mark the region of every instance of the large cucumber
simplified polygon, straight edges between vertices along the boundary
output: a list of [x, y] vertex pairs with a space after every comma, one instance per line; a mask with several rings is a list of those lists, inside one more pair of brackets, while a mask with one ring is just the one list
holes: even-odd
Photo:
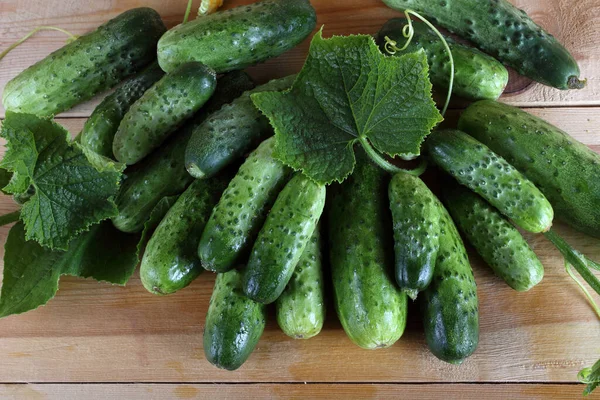
[[248, 67], [279, 55], [296, 46], [310, 34], [316, 25], [316, 13], [309, 0], [263, 0], [247, 6], [241, 6], [227, 11], [219, 12], [177, 26], [166, 33], [160, 40], [158, 46], [158, 59], [163, 70], [170, 72], [180, 65], [190, 61], [202, 62], [219, 73]]
[[572, 55], [553, 37], [532, 21], [526, 13], [505, 0], [382, 0], [391, 8], [402, 11], [409, 9], [420, 13], [441, 26], [475, 43], [480, 49], [513, 68], [521, 74], [541, 83], [561, 89], [579, 89], [585, 87], [585, 81], [579, 81], [580, 70]]
[[287, 90], [295, 80], [295, 74], [284, 78], [273, 80], [252, 90], [246, 92], [241, 96], [212, 115], [201, 125], [195, 130], [189, 142], [185, 155], [186, 168], [191, 175], [199, 179], [212, 176], [236, 159], [242, 156], [263, 140], [272, 135], [272, 128], [268, 121], [254, 105], [251, 99], [251, 95], [259, 92]]
[[548, 201], [536, 186], [506, 161], [484, 145], [463, 132], [456, 130], [441, 130], [432, 132], [425, 145], [433, 162], [450, 174], [460, 183], [468, 187], [483, 197], [501, 212], [522, 228], [531, 232], [538, 233], [547, 231], [551, 228], [554, 214], [552, 207]]
[[278, 194], [290, 175], [291, 170], [272, 157], [273, 150], [275, 143], [274, 138], [270, 138], [261, 144], [247, 159], [231, 182], [213, 211], [202, 235], [198, 248], [198, 254], [205, 269], [217, 272], [225, 272], [231, 269], [253, 242]]
[[[466, 46], [446, 37], [447, 42], [451, 50], [455, 68], [455, 72], [453, 88], [453, 94], [468, 99], [497, 99], [503, 92], [508, 82], [508, 72], [502, 64], [492, 57], [474, 48]], [[437, 35], [426, 25], [418, 21], [412, 21], [414, 36], [404, 52], [413, 52], [422, 48], [426, 53], [429, 65], [429, 73], [432, 84], [436, 87], [447, 90], [449, 85], [450, 77], [450, 59], [443, 43]], [[403, 35], [403, 30], [407, 23], [406, 18], [396, 18], [389, 21], [382, 27], [377, 36], [377, 42], [385, 55], [386, 36], [402, 45], [406, 39]]]
[[514, 107], [491, 101], [482, 101], [473, 104], [463, 113], [459, 121], [460, 128], [486, 145], [505, 158], [528, 178], [533, 181], [549, 200], [554, 208], [558, 218], [584, 233], [600, 238], [600, 156], [586, 146], [551, 124]]
[[3, 93], [3, 104], [6, 110], [43, 116], [51, 116], [66, 110], [117, 84], [126, 77], [137, 72], [156, 58], [156, 44], [166, 29], [158, 13], [150, 8], [136, 8], [125, 12], [96, 29], [61, 48], [27, 69], [8, 82]]
[[393, 274], [393, 242], [390, 211], [386, 197], [388, 180], [385, 172], [368, 161], [365, 156], [359, 159], [354, 172], [342, 185], [336, 184], [330, 187], [330, 202], [328, 216], [330, 257], [336, 310], [345, 332], [354, 343], [363, 348], [370, 349], [384, 348], [393, 345], [402, 335], [405, 329], [407, 313], [407, 297], [395, 284]]

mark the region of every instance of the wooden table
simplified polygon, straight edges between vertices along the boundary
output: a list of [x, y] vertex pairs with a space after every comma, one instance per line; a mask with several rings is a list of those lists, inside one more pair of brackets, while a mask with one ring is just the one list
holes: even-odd
[[[474, 252], [470, 252], [479, 288], [481, 336], [478, 351], [461, 366], [452, 366], [439, 361], [427, 351], [416, 307], [410, 307], [409, 323], [404, 337], [389, 350], [361, 351], [347, 339], [332, 309], [322, 334], [306, 342], [286, 338], [271, 317], [263, 337], [249, 361], [237, 372], [225, 372], [212, 367], [204, 358], [201, 335], [213, 283], [213, 275], [204, 273], [191, 287], [171, 297], [159, 298], [144, 291], [137, 274], [126, 287], [113, 287], [84, 279], [62, 278], [58, 295], [46, 306], [27, 314], [0, 319], [0, 397], [57, 398], [236, 398], [321, 398], [430, 397], [487, 399], [524, 398], [579, 398], [584, 387], [576, 383], [577, 372], [600, 358], [600, 324], [576, 286], [565, 273], [561, 255], [541, 236], [527, 235], [529, 241], [547, 269], [544, 281], [528, 293], [515, 293], [491, 273]], [[515, 77], [502, 101], [521, 106], [563, 128], [595, 150], [600, 152], [600, 0], [517, 0], [518, 5], [527, 10], [534, 19], [561, 40], [580, 62], [583, 76], [589, 78], [586, 90], [563, 92]], [[80, 35], [128, 8], [146, 5], [158, 9], [170, 27], [181, 20], [186, 0], [4, 0], [0, 2], [0, 46], [1, 50], [38, 25], [56, 25]], [[399, 14], [383, 6], [379, 0], [311, 0], [318, 11], [320, 25], [325, 24], [325, 34], [375, 33], [384, 21]], [[55, 32], [41, 32], [0, 62], [0, 91], [10, 78], [64, 43], [65, 37]], [[259, 81], [300, 70], [309, 42], [285, 55], [250, 70]], [[97, 103], [98, 98], [59, 116], [58, 121], [76, 134]], [[600, 261], [599, 242], [558, 224], [557, 230], [584, 252]], [[16, 208], [9, 197], [0, 200], [2, 214]], [[252, 0], [226, 0], [228, 6], [248, 3]], [[0, 240], [4, 242], [9, 228], [0, 228]]]

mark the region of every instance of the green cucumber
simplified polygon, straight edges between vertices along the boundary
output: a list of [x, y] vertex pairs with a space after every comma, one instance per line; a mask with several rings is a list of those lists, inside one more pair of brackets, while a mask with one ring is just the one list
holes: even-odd
[[242, 69], [277, 56], [296, 46], [310, 34], [316, 25], [316, 13], [309, 0], [263, 0], [247, 6], [241, 6], [222, 12], [218, 12], [177, 26], [166, 33], [158, 42], [158, 60], [163, 70], [170, 72], [185, 62], [196, 61], [202, 62], [219, 73]]
[[540, 261], [517, 229], [500, 214], [497, 210], [475, 193], [453, 182], [449, 182], [444, 186], [443, 197], [446, 205], [459, 229], [493, 271], [513, 289], [519, 291], [528, 291], [542, 280], [544, 273], [544, 269]]
[[278, 324], [285, 334], [296, 339], [306, 339], [316, 336], [321, 331], [325, 318], [326, 311], [325, 300], [325, 287], [323, 274], [320, 233], [318, 226], [314, 232], [302, 255], [286, 288], [279, 298], [276, 303], [276, 315]]
[[411, 10], [419, 13], [452, 32], [475, 43], [479, 48], [515, 70], [519, 73], [541, 83], [561, 89], [582, 89], [585, 85], [585, 81], [579, 81], [580, 70], [573, 56], [553, 37], [532, 21], [529, 16], [506, 0], [442, 0], [438, 1], [426, 0], [382, 0], [387, 6], [400, 11]]
[[552, 207], [548, 201], [535, 185], [525, 177], [504, 159], [484, 145], [463, 132], [456, 130], [442, 130], [433, 132], [427, 140], [426, 146], [432, 161], [460, 182], [480, 195], [521, 228], [534, 233], [546, 232], [551, 228], [554, 214]]
[[[508, 82], [508, 71], [501, 63], [492, 57], [474, 48], [459, 43], [446, 36], [445, 38], [452, 53], [455, 70], [453, 86], [453, 94], [468, 99], [476, 100], [481, 99], [497, 99], [503, 92]], [[426, 53], [429, 65], [429, 76], [434, 87], [447, 90], [449, 85], [451, 68], [450, 60], [443, 42], [427, 25], [418, 21], [412, 21], [414, 35], [408, 47], [403, 52], [413, 52], [422, 48]], [[386, 54], [386, 36], [400, 45], [407, 39], [403, 36], [403, 30], [407, 23], [406, 18], [396, 18], [390, 20], [382, 27], [377, 36], [377, 42], [383, 53]]]
[[546, 196], [554, 208], [558, 218], [580, 231], [592, 236], [600, 238], [600, 184], [600, 156], [583, 144], [579, 142], [563, 131], [543, 120], [514, 107], [490, 101], [481, 101], [473, 104], [463, 113], [459, 121], [459, 127], [505, 158], [535, 184]]
[[387, 174], [364, 157], [359, 159], [354, 172], [343, 184], [335, 184], [330, 187], [330, 200], [328, 216], [331, 274], [332, 272], [335, 305], [338, 317], [348, 337], [361, 348], [370, 349], [384, 348], [393, 345], [402, 335], [406, 326], [407, 310], [407, 297], [395, 284], [393, 274], [393, 242], [390, 211], [386, 197], [388, 183]]
[[121, 82], [124, 78], [137, 72], [155, 59], [157, 42], [166, 30], [159, 14], [151, 8], [136, 8], [125, 12], [96, 29], [61, 48], [19, 74], [6, 84], [3, 94], [3, 104], [6, 110], [43, 116], [52, 116], [68, 109]]
[[295, 78], [295, 74], [284, 78], [273, 80], [245, 93], [240, 97], [213, 114], [201, 125], [194, 132], [185, 153], [185, 163], [189, 173], [196, 178], [200, 179], [215, 175], [223, 168], [242, 156], [263, 140], [272, 135], [272, 128], [268, 120], [254, 105], [251, 99], [252, 94], [260, 92], [284, 90], [290, 88]]
[[135, 102], [155, 83], [164, 76], [164, 72], [160, 68], [156, 61], [139, 74], [126, 82], [113, 93], [105, 98], [94, 110], [89, 119], [87, 120], [81, 133], [81, 144], [91, 150], [106, 157], [113, 158], [113, 141], [120, 124], [131, 105]]
[[391, 180], [388, 191], [393, 224], [395, 257], [395, 277], [399, 287], [412, 299], [416, 299], [417, 295], [429, 285], [432, 278], [439, 245], [439, 223], [442, 212], [439, 201], [420, 178], [404, 173], [398, 173]]
[[161, 145], [183, 122], [193, 116], [208, 100], [214, 93], [216, 86], [216, 76], [214, 71], [199, 63], [194, 62], [182, 65], [165, 76], [152, 87], [144, 93], [142, 97], [132, 105], [122, 121], [114, 138], [113, 151], [117, 160], [128, 165], [135, 164]]
[[423, 291], [421, 298], [421, 310], [426, 340], [429, 348], [435, 356], [444, 361], [454, 364], [460, 364], [476, 350], [479, 338], [479, 326], [477, 288], [464, 245], [456, 228], [448, 212], [444, 208], [440, 224], [441, 230], [440, 245], [433, 278], [429, 287]]
[[206, 358], [209, 362], [219, 368], [229, 370], [237, 370], [247, 360], [257, 344], [264, 330], [266, 322], [266, 306], [251, 300], [244, 296], [242, 292], [242, 277], [240, 271], [232, 270], [226, 273], [218, 274], [216, 280], [206, 319], [203, 336], [203, 346]]
[[299, 172], [286, 185], [277, 198], [253, 246], [243, 277], [243, 287], [245, 295], [251, 299], [264, 304], [272, 303], [277, 300], [287, 285], [316, 227], [324, 208], [326, 190], [324, 185], [317, 184]]
[[275, 142], [274, 138], [270, 138], [261, 144], [247, 159], [231, 182], [213, 211], [202, 235], [198, 248], [198, 254], [205, 269], [216, 272], [225, 272], [233, 268], [235, 264], [248, 249], [255, 238], [277, 196], [290, 175], [291, 170], [272, 157]]

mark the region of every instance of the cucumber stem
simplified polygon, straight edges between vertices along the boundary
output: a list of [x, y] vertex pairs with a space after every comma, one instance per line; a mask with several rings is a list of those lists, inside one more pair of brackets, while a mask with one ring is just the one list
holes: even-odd
[[565, 259], [565, 269], [568, 274], [572, 278], [582, 291], [586, 297], [589, 303], [599, 318], [600, 318], [600, 308], [595, 301], [587, 289], [577, 278], [573, 272], [569, 263]]
[[362, 137], [359, 140], [362, 146], [371, 159], [380, 167], [386, 171], [392, 174], [401, 173], [406, 173], [414, 176], [418, 176], [422, 175], [425, 171], [427, 167], [427, 161], [423, 159], [420, 164], [416, 168], [412, 170], [408, 170], [400, 168], [392, 164], [388, 161], [383, 158], [372, 146], [366, 138]]
[[11, 213], [0, 216], [0, 226], [3, 226], [18, 221], [20, 217], [20, 210]]
[[579, 77], [575, 76], [571, 76], [568, 80], [568, 88], [571, 89], [584, 89], [587, 84], [587, 79], [580, 80]]
[[193, 0], [188, 0], [188, 1], [185, 13], [183, 19], [182, 24], [184, 24], [188, 22], [189, 16], [191, 12]]
[[27, 40], [32, 36], [38, 32], [44, 30], [53, 30], [61, 32], [69, 36], [66, 43], [69, 43], [79, 38], [79, 36], [73, 34], [61, 28], [50, 26], [41, 26], [34, 29], [27, 34], [16, 42], [11, 45], [5, 50], [0, 54], [0, 61], [11, 51]]

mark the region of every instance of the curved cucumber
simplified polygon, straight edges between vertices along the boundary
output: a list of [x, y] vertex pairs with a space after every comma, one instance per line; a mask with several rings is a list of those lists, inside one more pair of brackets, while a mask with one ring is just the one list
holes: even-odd
[[280, 162], [272, 157], [274, 145], [274, 137], [262, 143], [247, 159], [231, 182], [213, 211], [201, 237], [198, 249], [198, 254], [205, 269], [216, 272], [225, 272], [231, 269], [253, 242], [278, 194], [289, 176], [291, 171]]
[[83, 36], [61, 48], [19, 74], [6, 84], [3, 94], [3, 104], [6, 110], [43, 116], [51, 116], [66, 110], [117, 84], [126, 77], [139, 71], [155, 59], [157, 42], [166, 30], [159, 14], [151, 8], [136, 8], [125, 12], [104, 24], [92, 32]]
[[432, 278], [439, 245], [439, 223], [442, 212], [439, 201], [420, 178], [404, 173], [399, 173], [392, 178], [388, 191], [393, 224], [395, 257], [395, 277], [399, 287], [412, 299], [416, 299], [417, 295], [429, 285]]
[[541, 83], [561, 89], [581, 89], [586, 83], [579, 80], [580, 70], [572, 55], [553, 37], [532, 21], [526, 13], [514, 6], [508, 0], [448, 0], [442, 1], [420, 0], [382, 0], [391, 8], [402, 11], [409, 9], [419, 13], [452, 32], [475, 43], [479, 48], [514, 69], [521, 74]]
[[212, 364], [219, 368], [230, 370], [237, 370], [247, 360], [257, 344], [265, 328], [266, 314], [266, 306], [251, 300], [244, 296], [242, 292], [242, 278], [240, 272], [233, 270], [217, 276], [206, 319], [203, 337], [203, 345], [206, 358]]
[[504, 157], [534, 183], [544, 194], [555, 209], [557, 217], [580, 231], [596, 237], [600, 237], [600, 183], [600, 156], [583, 144], [579, 142], [563, 131], [543, 120], [514, 107], [490, 101], [481, 101], [473, 104], [463, 113], [459, 121], [460, 128], [488, 146], [494, 151]]
[[407, 310], [407, 297], [395, 284], [392, 272], [393, 264], [391, 218], [386, 197], [388, 181], [385, 172], [372, 164], [365, 157], [359, 159], [354, 172], [342, 185], [336, 184], [330, 187], [330, 205], [328, 214], [330, 258], [333, 281], [334, 297], [337, 314], [348, 337], [357, 345], [366, 349], [384, 348], [393, 345], [402, 335], [406, 326]]
[[96, 107], [88, 120], [87, 120], [81, 133], [81, 144], [94, 152], [109, 158], [113, 158], [113, 141], [120, 124], [131, 105], [135, 102], [155, 83], [164, 76], [164, 72], [160, 68], [158, 63], [154, 62], [138, 75], [132, 78], [119, 87], [115, 92], [108, 96]]
[[522, 228], [528, 231], [536, 233], [545, 232], [551, 228], [554, 214], [552, 207], [548, 201], [535, 185], [525, 177], [505, 160], [484, 145], [463, 132], [455, 130], [433, 131], [426, 143], [430, 158], [440, 167], [450, 174], [462, 184], [479, 194], [506, 216]]
[[268, 304], [277, 300], [287, 285], [316, 227], [324, 207], [326, 190], [324, 185], [318, 185], [302, 174], [297, 174], [287, 184], [277, 198], [254, 244], [243, 278], [243, 288], [246, 296], [261, 303]]
[[189, 173], [196, 178], [200, 179], [214, 175], [236, 159], [241, 157], [261, 141], [272, 135], [272, 129], [268, 121], [254, 105], [251, 99], [253, 93], [269, 91], [278, 91], [288, 89], [293, 83], [295, 75], [273, 80], [252, 90], [248, 91], [210, 116], [206, 121], [195, 130], [189, 142], [185, 155], [185, 163]]
[[164, 142], [183, 122], [189, 118], [203, 106], [214, 93], [216, 86], [216, 74], [201, 63], [187, 63], [174, 70], [159, 81], [131, 106], [120, 125], [113, 142], [113, 151], [117, 160], [129, 165], [135, 164]]
[[322, 266], [321, 241], [318, 226], [314, 232], [302, 255], [286, 288], [276, 302], [276, 314], [278, 324], [285, 334], [296, 339], [307, 339], [315, 336], [321, 331], [325, 318], [326, 311], [325, 300], [325, 286]]
[[242, 69], [277, 56], [296, 46], [310, 34], [316, 25], [316, 13], [309, 0], [263, 0], [247, 6], [241, 6], [222, 12], [218, 12], [177, 26], [166, 33], [158, 42], [158, 60], [163, 70], [170, 72], [185, 62], [200, 61], [219, 73]]
[[479, 196], [471, 191], [455, 183], [448, 183], [444, 188], [444, 200], [454, 220], [467, 239], [496, 274], [501, 278], [512, 288], [518, 291], [527, 291], [540, 282], [544, 274], [544, 268], [536, 255], [516, 228], [511, 224], [494, 208]]

